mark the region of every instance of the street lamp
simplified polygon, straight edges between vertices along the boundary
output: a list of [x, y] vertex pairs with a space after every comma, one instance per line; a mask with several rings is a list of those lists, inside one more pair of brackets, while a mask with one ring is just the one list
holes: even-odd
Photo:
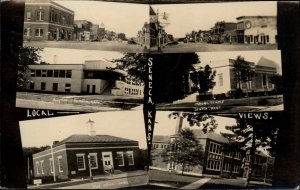
[[90, 176], [90, 180], [94, 180], [93, 179], [92, 173], [91, 166], [90, 158], [91, 160], [90, 155], [88, 155], [88, 159], [89, 169]]

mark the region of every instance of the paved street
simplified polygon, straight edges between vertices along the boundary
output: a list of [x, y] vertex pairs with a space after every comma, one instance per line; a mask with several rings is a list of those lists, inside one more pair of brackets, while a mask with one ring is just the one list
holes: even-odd
[[[249, 44], [230, 44], [226, 43], [222, 44], [217, 44], [197, 43], [186, 43], [180, 42], [179, 44], [175, 45], [171, 45], [167, 46], [161, 50], [164, 53], [174, 53], [179, 52], [183, 53], [190, 52], [202, 52], [223, 51], [239, 51], [258, 50], [274, 50], [278, 49], [278, 48], [276, 44], [271, 45], [267, 44], [263, 45]], [[157, 51], [157, 47], [152, 47], [151, 50], [153, 51]]]
[[16, 107], [24, 108], [43, 109], [63, 110], [74, 111], [94, 112], [101, 111], [109, 111], [127, 109], [125, 110], [132, 109], [138, 107], [142, 104], [143, 98], [138, 98], [123, 96], [99, 95], [74, 95], [52, 94], [24, 92], [17, 92]]
[[93, 50], [117, 51], [122, 52], [143, 52], [145, 48], [140, 45], [136, 44], [128, 44], [127, 41], [121, 41], [123, 42], [115, 41], [98, 42], [84, 41], [33, 41], [27, 42], [29, 41], [24, 41], [24, 46], [42, 47], [43, 48], [47, 47], [56, 48], [78, 49]]

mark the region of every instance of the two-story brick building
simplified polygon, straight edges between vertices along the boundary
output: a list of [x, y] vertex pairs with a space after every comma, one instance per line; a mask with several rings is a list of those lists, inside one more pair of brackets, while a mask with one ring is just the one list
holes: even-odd
[[31, 40], [73, 40], [74, 24], [74, 11], [71, 10], [51, 0], [25, 0], [24, 23], [24, 39]]
[[141, 165], [140, 151], [138, 142], [133, 140], [107, 135], [101, 135], [92, 134], [88, 135], [72, 135], [62, 141], [54, 143], [52, 147], [41, 152], [33, 154], [34, 178], [41, 178], [54, 175], [59, 179], [66, 179], [99, 175], [106, 173], [112, 168], [115, 170], [126, 171], [144, 168]]

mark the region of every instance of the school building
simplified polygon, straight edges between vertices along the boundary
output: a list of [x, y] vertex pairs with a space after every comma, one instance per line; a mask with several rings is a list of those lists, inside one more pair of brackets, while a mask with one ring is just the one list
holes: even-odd
[[113, 69], [114, 64], [110, 62], [102, 60], [89, 60], [82, 64], [45, 64], [29, 65], [30, 73], [28, 76], [30, 82], [25, 86], [26, 90], [43, 92], [60, 93], [95, 94], [115, 95], [124, 96], [130, 96], [143, 97], [143, 90], [144, 84], [141, 82], [133, 79], [128, 76], [126, 72], [119, 70]]

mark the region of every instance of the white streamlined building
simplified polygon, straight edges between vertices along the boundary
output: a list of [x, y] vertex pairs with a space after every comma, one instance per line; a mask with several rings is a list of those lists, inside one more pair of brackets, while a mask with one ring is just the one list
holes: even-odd
[[28, 77], [30, 82], [26, 86], [26, 90], [37, 91], [64, 93], [93, 94], [101, 94], [125, 96], [132, 96], [143, 97], [143, 91], [144, 85], [142, 82], [131, 79], [126, 72], [116, 69], [112, 69], [116, 66], [110, 62], [102, 60], [89, 60], [82, 64], [45, 64], [29, 65], [31, 71]]

